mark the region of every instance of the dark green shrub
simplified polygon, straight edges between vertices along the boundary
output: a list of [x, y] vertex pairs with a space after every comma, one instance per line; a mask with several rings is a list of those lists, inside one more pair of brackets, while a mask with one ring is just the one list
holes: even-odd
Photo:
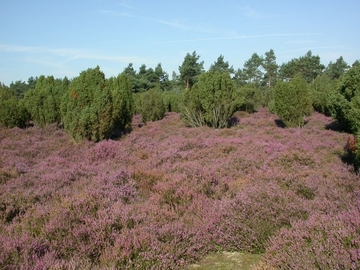
[[124, 72], [117, 77], [108, 79], [108, 83], [112, 96], [113, 111], [112, 115], [113, 119], [113, 128], [117, 130], [122, 131], [130, 127], [132, 120], [134, 112], [134, 101], [132, 91], [132, 86], [130, 81]]
[[337, 121], [344, 130], [349, 132], [356, 133], [360, 131], [360, 66], [356, 66], [348, 70], [346, 74], [342, 77], [337, 88], [330, 94], [329, 99], [329, 109], [333, 118]]
[[262, 96], [261, 90], [257, 88], [255, 84], [247, 84], [237, 89], [236, 94], [236, 100], [240, 101], [242, 102], [238, 102], [237, 107], [236, 109], [252, 113], [261, 106]]
[[301, 127], [305, 124], [304, 117], [310, 115], [312, 111], [312, 103], [310, 90], [308, 85], [305, 79], [298, 73], [290, 82], [278, 82], [275, 88], [275, 107], [276, 113], [283, 121], [286, 126], [291, 127]]
[[166, 91], [162, 92], [162, 95], [165, 106], [167, 112], [175, 112], [180, 113], [181, 111], [181, 105], [183, 97], [182, 92], [183, 91]]
[[320, 75], [315, 78], [315, 80], [311, 83], [310, 87], [312, 96], [313, 104], [314, 109], [319, 112], [326, 115], [330, 115], [329, 108], [329, 96], [332, 91], [337, 84], [337, 80], [331, 80], [329, 76], [325, 75]]
[[66, 90], [66, 86], [62, 85], [62, 80], [55, 80], [53, 76], [46, 77], [44, 76], [40, 76], [37, 81], [34, 89], [29, 90], [25, 93], [24, 98], [24, 103], [31, 116], [32, 119], [36, 125], [43, 126], [47, 124], [56, 123], [60, 123], [60, 105], [61, 97]]
[[7, 127], [12, 128], [16, 126], [21, 128], [26, 126], [26, 123], [29, 121], [30, 117], [23, 104], [23, 102], [18, 100], [13, 91], [4, 85], [0, 84], [0, 125]]
[[105, 83], [105, 76], [103, 72], [101, 72], [99, 67], [87, 70], [80, 73], [80, 76], [74, 78], [70, 85], [68, 90], [63, 97], [61, 105], [61, 115], [65, 130], [76, 140], [86, 139], [94, 141], [97, 141], [108, 138], [111, 134], [113, 121], [112, 116], [112, 103], [111, 94]]
[[150, 90], [145, 92], [141, 94], [140, 99], [139, 101], [138, 99], [138, 109], [144, 123], [146, 123], [150, 121], [154, 121], [161, 120], [164, 116], [166, 111], [165, 107], [160, 90], [156, 89], [152, 89]]
[[205, 125], [216, 128], [222, 128], [227, 126], [228, 120], [232, 115], [236, 109], [235, 102], [235, 84], [228, 73], [216, 71], [209, 71], [200, 75], [198, 83], [184, 93], [184, 105], [182, 109], [182, 117], [185, 123], [191, 126], [200, 126]]

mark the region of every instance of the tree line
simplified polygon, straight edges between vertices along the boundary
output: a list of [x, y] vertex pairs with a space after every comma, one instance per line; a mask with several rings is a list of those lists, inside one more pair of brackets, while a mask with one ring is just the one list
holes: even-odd
[[141, 114], [144, 123], [161, 119], [168, 110], [180, 113], [184, 122], [190, 126], [198, 126], [205, 125], [217, 128], [222, 128], [228, 126], [229, 119], [236, 110], [243, 110], [251, 113], [260, 107], [268, 107], [271, 112], [276, 113], [286, 126], [303, 126], [305, 117], [315, 110], [333, 117], [345, 130], [357, 134], [360, 127], [360, 74], [359, 70], [360, 62], [356, 61], [351, 67], [340, 57], [334, 62], [330, 62], [326, 67], [320, 62], [320, 58], [309, 51], [304, 55], [282, 64], [277, 65], [275, 52], [271, 49], [262, 56], [255, 53], [245, 62], [243, 67], [235, 70], [221, 54], [206, 72], [203, 67], [204, 63], [196, 52], [187, 53], [183, 62], [179, 67], [179, 74], [173, 72], [171, 80], [160, 64], [153, 68], [148, 68], [143, 63], [137, 72], [131, 63], [116, 77], [106, 78], [98, 66], [81, 72], [78, 76], [70, 80], [66, 77], [62, 79], [56, 79], [52, 76], [30, 77], [27, 83], [21, 81], [11, 82], [10, 87], [0, 84], [0, 125], [7, 127], [25, 127], [30, 124], [41, 126], [54, 123], [62, 127], [77, 141], [84, 139], [98, 141], [109, 138], [113, 135], [123, 133], [130, 129], [133, 114]]

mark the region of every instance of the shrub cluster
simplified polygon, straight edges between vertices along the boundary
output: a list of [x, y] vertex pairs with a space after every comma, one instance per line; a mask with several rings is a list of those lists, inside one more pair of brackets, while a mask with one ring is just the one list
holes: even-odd
[[147, 123], [147, 122], [160, 120], [164, 117], [166, 110], [166, 108], [163, 100], [162, 91], [161, 93], [159, 89], [151, 89], [151, 90], [138, 94], [137, 95], [137, 112], [141, 115], [143, 123]]
[[184, 95], [184, 105], [182, 109], [182, 118], [184, 119], [185, 123], [193, 127], [205, 125], [216, 128], [223, 128], [228, 125], [228, 121], [236, 109], [235, 102], [235, 85], [228, 72], [210, 71], [200, 75], [199, 80], [191, 89], [186, 91]]
[[0, 84], [0, 125], [5, 127], [12, 128], [16, 126], [21, 128], [26, 126], [27, 123], [30, 119], [30, 117], [24, 106], [23, 102], [19, 102], [14, 92], [10, 89], [4, 85]]
[[354, 164], [356, 172], [358, 171], [360, 162], [360, 146], [358, 142], [360, 141], [360, 66], [355, 66], [350, 68], [344, 76], [340, 78], [340, 81], [337, 88], [330, 93], [329, 100], [329, 109], [333, 118], [335, 119], [343, 130], [353, 133], [357, 138], [357, 142], [352, 149], [349, 149], [351, 155], [355, 155]]
[[275, 88], [275, 93], [274, 98], [276, 114], [282, 119], [286, 126], [293, 127], [301, 127], [305, 124], [304, 117], [310, 115], [312, 111], [312, 106], [311, 93], [308, 85], [305, 79], [298, 73], [290, 82], [278, 82]]

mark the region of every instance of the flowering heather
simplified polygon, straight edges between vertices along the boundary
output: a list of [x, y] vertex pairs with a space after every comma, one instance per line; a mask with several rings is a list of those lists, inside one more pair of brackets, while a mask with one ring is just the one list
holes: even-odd
[[358, 269], [360, 265], [360, 219], [359, 210], [360, 182], [351, 165], [344, 162], [348, 134], [327, 129], [332, 123], [331, 118], [315, 113], [307, 119], [307, 124], [302, 128], [282, 128], [277, 125], [276, 116], [263, 109], [253, 114], [235, 113], [234, 125], [227, 129], [214, 129], [206, 127], [187, 128], [176, 113], [168, 113], [163, 120], [143, 124], [138, 115], [134, 116], [132, 132], [117, 140], [108, 140], [95, 143], [86, 141], [75, 144], [65, 132], [51, 125], [42, 129], [35, 127], [24, 129], [0, 129], [0, 269], [182, 269], [209, 253], [219, 250], [262, 253], [265, 267], [287, 269]]

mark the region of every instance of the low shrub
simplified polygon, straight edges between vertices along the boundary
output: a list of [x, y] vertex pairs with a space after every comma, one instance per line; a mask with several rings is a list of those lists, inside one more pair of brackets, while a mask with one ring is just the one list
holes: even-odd
[[284, 228], [276, 235], [269, 240], [265, 257], [266, 262], [277, 269], [359, 269], [360, 265], [360, 240], [359, 236], [360, 220], [360, 205], [356, 205], [334, 216], [319, 213], [311, 215], [308, 220], [292, 222], [291, 228]]

